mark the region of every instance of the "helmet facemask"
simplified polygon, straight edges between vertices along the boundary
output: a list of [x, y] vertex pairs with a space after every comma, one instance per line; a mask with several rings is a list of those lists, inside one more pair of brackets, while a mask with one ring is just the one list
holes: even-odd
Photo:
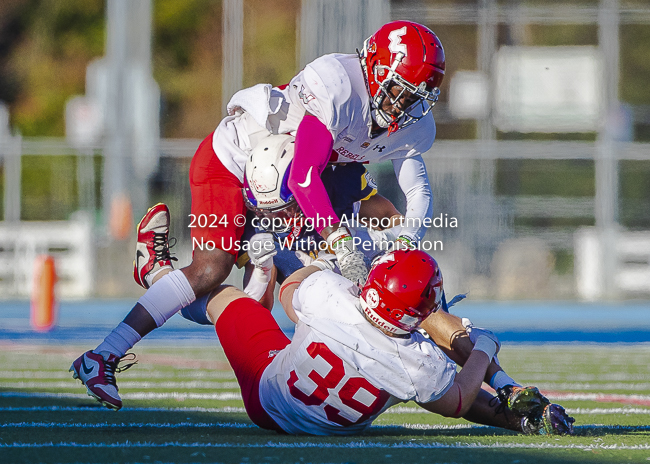
[[[396, 70], [405, 55], [400, 52], [395, 55], [391, 68], [376, 62], [373, 69], [374, 78], [380, 87], [372, 98], [373, 118], [380, 127], [389, 129], [389, 134], [400, 128], [408, 127], [427, 115], [437, 101], [440, 91], [438, 87], [429, 89], [423, 81], [417, 86], [404, 79]], [[400, 110], [397, 116], [389, 114], [382, 109], [382, 105], [387, 97], [394, 109], [405, 96], [408, 101], [414, 100], [404, 108]], [[396, 96], [391, 92], [397, 86], [399, 91]], [[386, 77], [381, 80], [382, 75]]]
[[244, 202], [247, 209], [251, 211], [261, 220], [269, 219], [263, 223], [266, 226], [268, 221], [270, 227], [265, 227], [272, 232], [280, 233], [289, 231], [295, 226], [299, 224], [303, 218], [303, 214], [294, 197], [286, 204], [272, 208], [261, 208], [253, 204], [249, 197], [252, 196], [250, 189], [242, 188], [244, 198]]

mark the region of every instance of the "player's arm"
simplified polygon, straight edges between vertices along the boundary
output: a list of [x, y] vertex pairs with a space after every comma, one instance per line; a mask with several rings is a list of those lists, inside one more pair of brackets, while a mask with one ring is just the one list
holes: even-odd
[[367, 226], [367, 220], [371, 218], [379, 218], [377, 219], [388, 218], [392, 219], [390, 227], [401, 225], [401, 221], [403, 217], [399, 211], [395, 207], [391, 201], [379, 194], [375, 194], [366, 200], [360, 201], [359, 218], [362, 223]]
[[297, 323], [298, 319], [294, 310], [292, 302], [294, 294], [303, 280], [310, 276], [312, 274], [321, 270], [315, 266], [310, 265], [299, 269], [286, 278], [279, 291], [279, 300], [287, 315], [292, 322]]
[[298, 204], [306, 217], [312, 219], [317, 231], [326, 239], [331, 226], [339, 224], [339, 219], [334, 210], [324, 185], [320, 177], [330, 158], [333, 144], [333, 138], [326, 125], [315, 116], [307, 112], [298, 127], [296, 133], [294, 158], [291, 167], [288, 182], [289, 188], [294, 195]]
[[432, 193], [425, 165], [421, 155], [408, 158], [393, 160], [393, 165], [396, 176], [401, 189], [405, 195], [406, 199], [406, 210], [404, 226], [400, 233], [400, 238], [404, 237], [408, 241], [414, 240], [418, 242], [423, 238], [427, 228], [424, 222], [425, 218], [430, 218], [433, 213], [433, 208]]
[[322, 253], [319, 257], [310, 264], [296, 271], [286, 278], [279, 292], [279, 300], [283, 307], [287, 315], [294, 323], [298, 322], [293, 305], [293, 301], [294, 293], [302, 282], [313, 273], [324, 270], [334, 270], [336, 257], [328, 253]]
[[[420, 328], [424, 329], [436, 345], [451, 359], [459, 365], [464, 366], [474, 347], [460, 318], [445, 311], [440, 310], [433, 313], [420, 324]], [[488, 383], [497, 372], [503, 370], [493, 360], [489, 366], [484, 380]]]
[[260, 289], [258, 292], [253, 292], [252, 287], [255, 283], [254, 276], [256, 267], [249, 260], [244, 266], [244, 273], [243, 282], [244, 292], [248, 294], [254, 299], [256, 299], [267, 309], [272, 310], [274, 302], [274, 291], [277, 278], [277, 270], [275, 266], [272, 266], [269, 280], [264, 289], [263, 282], [259, 285]]
[[481, 390], [481, 386], [488, 367], [493, 357], [499, 348], [498, 339], [482, 335], [477, 340], [471, 353], [460, 372], [456, 374], [453, 384], [442, 397], [434, 401], [426, 403], [419, 403], [424, 409], [447, 417], [462, 417], [468, 413]]

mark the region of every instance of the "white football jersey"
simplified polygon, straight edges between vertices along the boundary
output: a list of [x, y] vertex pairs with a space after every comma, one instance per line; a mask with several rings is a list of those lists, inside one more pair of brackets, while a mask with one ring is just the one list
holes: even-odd
[[378, 415], [392, 405], [405, 401], [430, 402], [439, 398], [452, 386], [457, 366], [432, 342], [416, 332], [408, 338], [389, 337], [370, 324], [360, 312], [356, 287], [348, 280], [330, 271], [321, 271], [306, 278], [294, 294], [293, 305], [299, 320], [291, 344], [276, 355], [261, 377], [260, 386], [260, 400], [263, 407], [282, 429], [291, 434], [342, 435], [356, 434], [367, 428]]
[[374, 163], [389, 160], [413, 157], [427, 151], [433, 144], [436, 133], [434, 118], [431, 112], [415, 124], [399, 130], [390, 135], [385, 131], [371, 139], [370, 131], [372, 124], [370, 100], [359, 58], [355, 55], [345, 54], [331, 54], [320, 57], [311, 63], [291, 81], [285, 92], [290, 103], [302, 107], [319, 118], [328, 128], [334, 140], [333, 151], [337, 155], [336, 162], [365, 162]]
[[276, 88], [270, 89], [260, 85], [239, 91], [233, 97], [228, 105], [235, 114], [224, 119], [215, 132], [213, 139], [213, 148], [223, 164], [242, 180], [246, 156], [261, 137], [270, 133], [295, 133], [306, 111], [310, 112], [326, 125], [334, 140], [333, 151], [336, 155], [332, 162], [373, 162], [414, 157], [428, 150], [434, 142], [436, 131], [435, 123], [431, 112], [419, 121], [388, 136], [388, 130], [371, 139], [370, 132], [372, 124], [370, 100], [359, 58], [351, 54], [331, 54], [322, 56], [309, 64], [283, 89]]
[[231, 115], [223, 119], [213, 134], [213, 147], [222, 164], [242, 182], [247, 157], [260, 139], [270, 134], [289, 133], [294, 135], [306, 111], [315, 115], [329, 130], [333, 138], [333, 149], [331, 161], [373, 163], [392, 160], [398, 182], [407, 199], [406, 219], [417, 218], [417, 221], [408, 221], [401, 234], [417, 241], [422, 239], [426, 230], [422, 219], [432, 216], [432, 196], [425, 165], [420, 155], [432, 146], [436, 133], [435, 121], [431, 112], [414, 124], [388, 135], [388, 130], [375, 137], [371, 137], [372, 122], [370, 100], [362, 68], [358, 56], [349, 54], [331, 54], [320, 57], [309, 64], [284, 88], [273, 88], [268, 84], [260, 84], [237, 92], [227, 106]]

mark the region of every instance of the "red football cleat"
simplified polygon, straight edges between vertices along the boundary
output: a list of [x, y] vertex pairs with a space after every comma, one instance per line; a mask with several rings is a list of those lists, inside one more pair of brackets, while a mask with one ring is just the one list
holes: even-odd
[[98, 400], [101, 404], [110, 409], [119, 410], [122, 406], [122, 401], [119, 395], [115, 377], [115, 372], [120, 372], [129, 368], [135, 363], [130, 364], [118, 369], [118, 364], [123, 358], [119, 358], [111, 354], [106, 361], [101, 354], [88, 351], [74, 361], [69, 370], [73, 374], [73, 378], [78, 379], [86, 386], [88, 394]]
[[171, 260], [178, 260], [170, 255], [169, 233], [170, 215], [168, 207], [164, 203], [159, 203], [149, 209], [138, 225], [137, 230], [137, 238], [136, 253], [134, 263], [134, 278], [137, 284], [147, 289], [152, 285], [154, 276], [164, 269], [173, 269]]

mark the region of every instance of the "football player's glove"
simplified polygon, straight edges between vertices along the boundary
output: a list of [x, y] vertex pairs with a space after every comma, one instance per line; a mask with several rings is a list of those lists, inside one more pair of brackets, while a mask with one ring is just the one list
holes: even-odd
[[365, 283], [369, 272], [365, 262], [365, 257], [362, 252], [355, 250], [353, 239], [348, 229], [344, 227], [339, 227], [327, 237], [327, 242], [329, 247], [334, 253], [338, 261], [342, 276], [350, 280], [361, 288]]
[[538, 388], [532, 386], [520, 387], [508, 385], [504, 387], [497, 389], [497, 395], [501, 403], [505, 405], [508, 409], [521, 416], [525, 416], [536, 420], [541, 419], [545, 407], [551, 402], [543, 395], [542, 395]]
[[378, 230], [369, 228], [368, 227], [367, 232], [369, 236], [377, 246], [383, 246], [382, 250], [387, 247], [386, 243], [395, 241], [398, 237], [402, 229], [401, 225], [400, 225], [382, 230]]
[[256, 300], [260, 300], [264, 294], [271, 277], [271, 272], [273, 265], [273, 258], [277, 253], [273, 239], [273, 235], [269, 233], [256, 233], [249, 241], [250, 247], [248, 251], [250, 262], [254, 265], [254, 269], [250, 279], [244, 291], [247, 295]]
[[273, 264], [273, 258], [277, 253], [272, 234], [268, 233], [258, 233], [253, 235], [249, 241], [249, 248], [248, 252], [251, 262], [255, 267], [269, 272]]
[[541, 418], [537, 420], [532, 420], [527, 417], [523, 417], [521, 423], [522, 432], [526, 434], [555, 435], [571, 435], [575, 432], [573, 426], [575, 419], [567, 414], [564, 408], [559, 405], [551, 403], [544, 408]]

